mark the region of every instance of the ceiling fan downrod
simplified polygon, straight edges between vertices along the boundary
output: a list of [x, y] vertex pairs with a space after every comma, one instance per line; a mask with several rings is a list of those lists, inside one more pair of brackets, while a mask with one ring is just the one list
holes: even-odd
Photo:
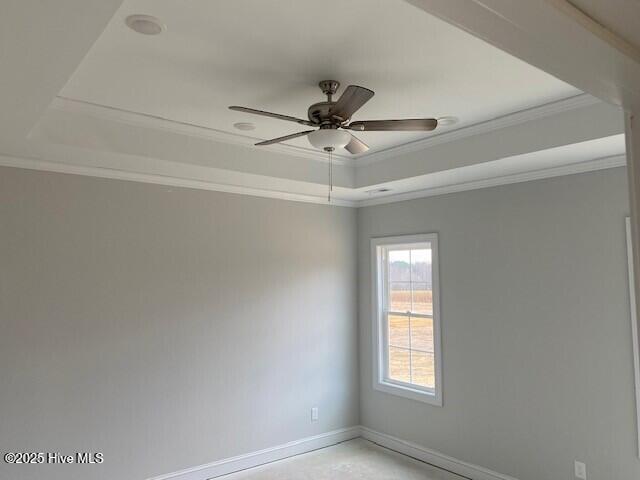
[[339, 81], [333, 80], [324, 80], [320, 81], [318, 85], [324, 94], [327, 95], [327, 103], [332, 102], [332, 97], [337, 91], [340, 85]]

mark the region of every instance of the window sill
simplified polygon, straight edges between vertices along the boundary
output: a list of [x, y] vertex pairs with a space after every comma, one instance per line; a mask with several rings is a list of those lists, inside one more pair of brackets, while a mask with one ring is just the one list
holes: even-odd
[[441, 407], [443, 404], [440, 392], [433, 393], [421, 390], [411, 388], [388, 382], [380, 381], [374, 383], [374, 389], [382, 392], [418, 401], [432, 405]]

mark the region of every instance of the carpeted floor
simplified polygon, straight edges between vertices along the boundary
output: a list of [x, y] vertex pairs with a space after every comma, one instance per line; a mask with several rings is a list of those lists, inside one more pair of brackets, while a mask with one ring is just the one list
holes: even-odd
[[394, 480], [463, 480], [464, 478], [403, 455], [378, 446], [366, 440], [359, 438], [333, 446], [221, 477], [225, 480]]

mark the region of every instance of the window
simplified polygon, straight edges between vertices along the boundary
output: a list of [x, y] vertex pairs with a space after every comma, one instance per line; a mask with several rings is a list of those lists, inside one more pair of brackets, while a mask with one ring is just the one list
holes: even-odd
[[440, 329], [438, 285], [437, 234], [424, 234], [372, 239], [373, 300], [374, 322], [374, 388], [379, 390], [442, 406], [441, 376]]

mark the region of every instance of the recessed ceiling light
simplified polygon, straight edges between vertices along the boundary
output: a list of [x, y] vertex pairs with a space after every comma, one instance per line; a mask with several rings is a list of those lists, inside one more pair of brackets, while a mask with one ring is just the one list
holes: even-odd
[[147, 15], [135, 14], [136, 15], [131, 15], [126, 18], [125, 23], [133, 30], [141, 34], [148, 35], [157, 35], [166, 30], [166, 25], [161, 22], [160, 20], [155, 17]]
[[254, 123], [247, 122], [240, 122], [232, 124], [234, 127], [239, 130], [246, 131], [254, 130], [256, 128]]
[[445, 117], [441, 117], [437, 118], [438, 124], [440, 126], [449, 126], [458, 123], [458, 118], [453, 116], [443, 116]]
[[389, 188], [384, 188], [380, 188], [367, 191], [365, 192], [371, 195], [380, 194], [389, 192], [392, 190]]

